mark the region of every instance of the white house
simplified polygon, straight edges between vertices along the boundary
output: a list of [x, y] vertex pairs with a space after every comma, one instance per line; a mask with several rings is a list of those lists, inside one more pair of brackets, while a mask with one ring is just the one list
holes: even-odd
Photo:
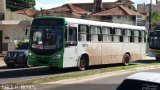
[[6, 51], [13, 50], [15, 47], [15, 41], [25, 39], [26, 35], [25, 37], [25, 31], [27, 26], [31, 24], [30, 23], [32, 19], [32, 18], [26, 15], [18, 14], [14, 12], [12, 12], [8, 9], [6, 7], [6, 0], [0, 0], [0, 53], [1, 55], [6, 53]]

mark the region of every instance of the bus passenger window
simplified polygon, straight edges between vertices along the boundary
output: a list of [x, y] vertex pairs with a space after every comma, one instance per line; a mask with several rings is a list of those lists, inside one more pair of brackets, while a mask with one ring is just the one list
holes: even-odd
[[80, 41], [88, 41], [89, 40], [87, 36], [88, 36], [89, 32], [88, 34], [88, 29], [89, 29], [87, 25], [79, 25], [79, 32], [78, 36], [79, 34], [78, 39]]
[[[122, 29], [116, 28], [115, 31], [115, 35], [113, 36], [114, 40], [114, 42], [121, 42], [119, 41], [123, 42], [122, 38], [121, 37], [122, 35]], [[121, 38], [121, 40], [119, 39]]]
[[130, 42], [134, 42], [134, 31], [132, 29], [131, 32]]
[[131, 32], [131, 30], [127, 29], [126, 28], [123, 32], [123, 38], [124, 42], [130, 42]]
[[139, 32], [138, 41], [139, 42], [141, 43], [142, 41], [142, 35], [141, 31], [137, 31]]
[[140, 42], [138, 41], [139, 35], [139, 31], [138, 30], [134, 30], [134, 42], [136, 43]]
[[68, 41], [77, 41], [77, 31], [76, 27], [69, 27], [69, 31], [68, 29], [69, 34]]
[[102, 27], [102, 32], [103, 38], [103, 42], [112, 42], [112, 41], [111, 28], [107, 27]]
[[101, 28], [96, 26], [91, 26], [90, 32], [91, 36], [91, 42], [95, 42], [102, 41], [100, 39], [100, 35], [101, 33], [100, 32]]
[[66, 26], [65, 33], [65, 41], [68, 42], [77, 42], [77, 28], [75, 27], [69, 27], [67, 28]]
[[141, 31], [141, 39], [142, 43], [145, 43], [146, 41], [145, 31]]

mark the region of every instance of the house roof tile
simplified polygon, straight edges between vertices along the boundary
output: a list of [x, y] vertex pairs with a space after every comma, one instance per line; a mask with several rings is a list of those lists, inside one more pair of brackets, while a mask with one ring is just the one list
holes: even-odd
[[84, 14], [91, 13], [89, 11], [85, 10], [71, 4], [66, 4], [64, 5], [63, 5], [59, 7], [54, 8], [47, 10], [49, 11], [57, 13], [68, 12], [72, 12], [83, 15]]
[[143, 15], [141, 14], [126, 7], [122, 5], [118, 5], [120, 6], [117, 6], [113, 8], [100, 12], [93, 14], [93, 16], [114, 16], [127, 15], [132, 16], [139, 15]]
[[33, 16], [38, 12], [34, 9], [30, 8], [26, 8], [24, 9], [15, 11], [15, 13], [28, 15], [28, 16], [32, 17]]

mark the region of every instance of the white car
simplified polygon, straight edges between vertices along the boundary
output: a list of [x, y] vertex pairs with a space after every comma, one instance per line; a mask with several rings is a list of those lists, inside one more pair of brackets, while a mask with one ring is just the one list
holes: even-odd
[[139, 72], [141, 73], [137, 73], [132, 75], [128, 77], [121, 83], [117, 89], [118, 90], [160, 90], [160, 73], [146, 72]]

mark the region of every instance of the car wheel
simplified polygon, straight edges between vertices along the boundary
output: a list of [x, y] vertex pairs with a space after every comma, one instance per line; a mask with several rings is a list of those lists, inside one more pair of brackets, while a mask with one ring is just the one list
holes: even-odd
[[160, 61], [160, 57], [156, 57], [156, 61]]
[[130, 56], [129, 54], [125, 54], [123, 57], [123, 65], [128, 66], [130, 62], [131, 57]]
[[7, 64], [6, 63], [7, 67], [12, 68], [16, 65], [12, 64]]
[[88, 63], [87, 59], [83, 56], [82, 56], [79, 61], [79, 65], [78, 66], [79, 70], [83, 71], [86, 70], [87, 66], [88, 68]]
[[31, 68], [34, 66], [32, 65], [31, 65], [27, 62], [29, 61], [26, 61], [26, 67]]

